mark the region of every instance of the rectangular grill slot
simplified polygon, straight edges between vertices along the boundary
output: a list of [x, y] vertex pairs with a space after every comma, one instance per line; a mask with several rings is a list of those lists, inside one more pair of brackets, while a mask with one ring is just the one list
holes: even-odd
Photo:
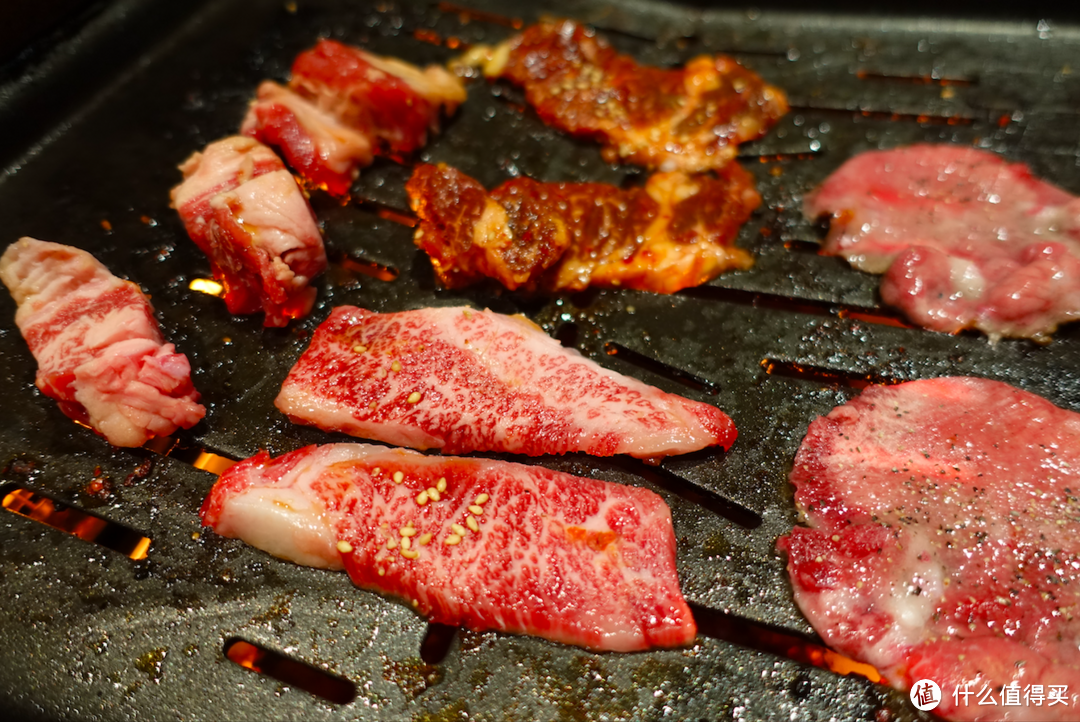
[[[590, 24], [590, 27], [604, 35], [621, 37], [656, 47], [662, 47], [666, 44], [673, 42], [677, 48], [684, 49], [692, 43], [700, 43], [699, 39], [695, 36], [681, 36], [672, 38], [666, 42], [660, 38], [632, 32], [614, 27]], [[770, 48], [728, 48], [709, 48], [708, 52], [712, 54], [719, 54], [731, 56], [754, 56], [795, 60], [798, 56], [798, 51], [794, 49], [777, 50]]]
[[467, 24], [473, 20], [495, 24], [520, 30], [525, 25], [520, 18], [511, 18], [498, 14], [469, 8], [448, 2], [439, 2], [436, 7], [441, 12], [456, 15], [462, 24]]
[[220, 298], [224, 290], [223, 285], [213, 279], [195, 278], [189, 284], [189, 289], [195, 291]]
[[420, 647], [420, 656], [424, 663], [435, 665], [442, 662], [447, 655], [458, 632], [458, 627], [448, 625], [436, 622], [429, 622]]
[[811, 299], [803, 299], [709, 285], [680, 290], [678, 294], [709, 300], [740, 304], [758, 308], [765, 308], [789, 311], [811, 315], [832, 316], [844, 319], [852, 319], [865, 322], [902, 328], [915, 328], [890, 312]]
[[717, 385], [708, 380], [635, 351], [616, 342], [605, 342], [604, 350], [610, 356], [616, 356], [638, 367], [682, 384], [695, 390], [714, 395], [718, 394], [720, 389]]
[[[686, 500], [698, 505], [746, 529], [755, 529], [761, 525], [763, 519], [757, 513], [715, 492], [695, 484], [660, 466], [652, 465], [638, 459], [618, 457], [613, 460], [627, 471], [643, 478]], [[700, 452], [698, 454], [722, 456], [725, 452], [717, 450]], [[689, 454], [679, 458], [686, 459]]]
[[863, 70], [858, 70], [855, 76], [861, 80], [898, 82], [902, 83], [947, 86], [958, 86], [967, 87], [979, 84], [977, 78], [956, 78], [940, 77], [933, 75], [914, 75], [892, 74]]
[[888, 120], [898, 122], [915, 122], [926, 125], [973, 125], [976, 118], [964, 115], [945, 116], [930, 114], [903, 113], [886, 110], [800, 105], [794, 104], [790, 106], [791, 112], [824, 113], [839, 113], [851, 117], [862, 117], [877, 120]]
[[882, 681], [881, 675], [873, 666], [850, 659], [806, 638], [691, 602], [689, 604], [700, 634], [821, 668], [843, 675], [853, 674], [877, 683]]
[[290, 686], [296, 687], [335, 704], [348, 704], [355, 699], [357, 692], [355, 684], [348, 680], [306, 663], [295, 660], [276, 652], [238, 638], [234, 637], [226, 640], [223, 650], [226, 657], [231, 661], [244, 668], [272, 678]]
[[784, 240], [784, 247], [790, 251], [797, 253], [802, 253], [816, 255], [820, 254], [821, 246], [819, 242], [794, 239]]
[[579, 336], [579, 329], [578, 324], [571, 322], [561, 324], [554, 336], [563, 347], [576, 349]]
[[419, 219], [410, 213], [383, 206], [372, 201], [366, 199], [362, 201], [362, 205], [377, 205], [376, 213], [380, 218], [394, 222], [408, 227], [413, 228], [419, 223]]
[[[365, 258], [352, 255], [343, 254], [339, 264], [344, 269], [386, 282], [393, 282], [399, 277], [399, 270]], [[386, 217], [380, 212], [380, 217]]]
[[837, 314], [839, 318], [851, 319], [881, 325], [885, 325], [900, 328], [915, 328], [917, 327], [904, 321], [897, 317], [891, 315], [880, 313], [864, 311], [848, 308], [841, 308]]
[[762, 360], [760, 364], [767, 374], [833, 385], [845, 386], [850, 388], [861, 389], [874, 385], [887, 385], [901, 383], [901, 381], [872, 374], [862, 374], [787, 361], [768, 358]]
[[206, 451], [200, 451], [198, 456], [192, 464], [196, 468], [217, 475], [219, 475], [238, 462], [232, 459]]
[[30, 490], [14, 485], [0, 487], [3, 508], [11, 512], [87, 541], [121, 553], [134, 560], [146, 559], [151, 539], [128, 527], [90, 513]]
[[746, 153], [739, 153], [736, 159], [752, 161], [756, 160], [761, 163], [791, 162], [795, 161], [810, 160], [819, 157], [822, 151], [808, 146], [806, 150], [801, 152], [787, 152], [765, 153], [758, 152]]
[[442, 47], [446, 47], [453, 50], [466, 50], [472, 45], [464, 41], [460, 38], [456, 36], [449, 36], [445, 38], [438, 33], [428, 29], [418, 29], [413, 31], [413, 37], [423, 42]]
[[219, 475], [238, 462], [238, 460], [211, 452], [201, 448], [194, 448], [182, 445], [173, 437], [168, 436], [164, 437], [155, 437], [144, 444], [142, 448], [159, 455], [168, 457], [190, 465], [207, 472]]
[[[642, 43], [655, 46], [659, 46], [660, 42], [658, 38], [648, 36], [617, 28], [593, 24], [587, 26], [603, 35], [615, 35]], [[684, 42], [690, 38], [683, 38]]]

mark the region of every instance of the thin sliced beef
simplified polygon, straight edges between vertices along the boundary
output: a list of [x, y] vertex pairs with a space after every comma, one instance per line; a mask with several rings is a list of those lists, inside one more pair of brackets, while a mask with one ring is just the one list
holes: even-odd
[[[874, 388], [813, 422], [797, 455], [791, 477], [796, 489], [796, 503], [807, 524], [781, 539], [798, 604], [822, 638], [839, 651], [875, 665], [892, 685], [907, 689], [923, 678], [935, 681], [945, 694], [937, 713], [956, 720], [995, 719], [1074, 720], [1080, 716], [1080, 613], [1080, 414], [1059, 409], [1042, 398], [999, 382], [973, 378], [942, 378]], [[1006, 684], [1022, 691], [1039, 684], [1044, 696], [1065, 684], [1067, 704], [1003, 706], [1001, 694]], [[984, 684], [1000, 703], [994, 709], [976, 704]], [[975, 697], [952, 696], [967, 685]]]
[[579, 451], [596, 455], [626, 454], [647, 457], [686, 453], [712, 445], [731, 446], [737, 434], [731, 420], [714, 406], [684, 399], [607, 370], [558, 343], [526, 319], [456, 307], [381, 314], [349, 306], [337, 307], [315, 332], [310, 345], [288, 375], [274, 404], [293, 421], [402, 446], [456, 453], [484, 450], [539, 455]]
[[669, 509], [658, 496], [644, 489], [571, 476], [542, 468], [489, 460], [427, 456], [404, 450], [357, 444], [310, 446], [272, 460], [265, 451], [230, 468], [221, 476], [202, 506], [202, 521], [221, 535], [239, 538], [274, 555], [311, 566], [346, 570], [356, 585], [400, 599], [433, 621], [475, 629], [527, 634], [597, 650], [627, 651], [690, 644], [697, 629], [680, 591], [675, 567], [675, 540]]
[[899, 308], [917, 324], [933, 330], [952, 333], [975, 327], [995, 340], [1001, 337], [1023, 337], [1045, 342], [1060, 323], [1080, 318], [1080, 199], [1034, 176], [1025, 165], [1008, 162], [992, 153], [954, 145], [919, 145], [864, 153], [846, 162], [805, 200], [807, 218], [831, 217], [831, 227], [823, 252], [844, 257], [859, 270], [885, 274], [880, 290], [884, 302]]
[[0, 276], [18, 305], [15, 320], [38, 364], [36, 384], [43, 393], [57, 400], [64, 414], [93, 428], [115, 446], [138, 447], [153, 436], [161, 436], [196, 425], [206, 413], [191, 382], [189, 360], [164, 341], [148, 300], [136, 284], [115, 277], [89, 253], [69, 246], [22, 237], [0, 257]]

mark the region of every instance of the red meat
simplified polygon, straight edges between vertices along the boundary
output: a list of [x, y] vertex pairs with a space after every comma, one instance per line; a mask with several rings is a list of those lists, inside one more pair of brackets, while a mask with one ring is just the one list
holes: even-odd
[[630, 454], [642, 458], [684, 453], [712, 445], [731, 446], [737, 434], [731, 420], [714, 406], [684, 399], [607, 370], [558, 343], [526, 319], [462, 308], [431, 308], [383, 315], [348, 306], [336, 308], [316, 331], [309, 346], [287, 377], [274, 404], [295, 422], [398, 445], [454, 453], [484, 450], [540, 455], [579, 451], [596, 455]]
[[527, 634], [598, 650], [626, 651], [690, 644], [697, 630], [679, 587], [675, 563], [675, 539], [668, 508], [658, 496], [644, 489], [577, 477], [536, 467], [489, 460], [427, 456], [404, 450], [356, 444], [310, 446], [273, 460], [264, 452], [230, 468], [219, 479], [201, 508], [202, 521], [223, 536], [237, 537], [272, 554], [306, 565], [346, 570], [355, 584], [402, 600], [433, 621], [475, 629]]
[[422, 69], [398, 59], [378, 56], [336, 41], [323, 39], [314, 48], [298, 55], [293, 64], [290, 88], [306, 98], [322, 110], [334, 116], [344, 125], [365, 133], [380, 144], [385, 153], [398, 156], [414, 151], [426, 144], [428, 131], [437, 131], [441, 112], [452, 113], [466, 97], [462, 82], [438, 65]]
[[1004, 336], [1046, 341], [1059, 324], [1080, 317], [1080, 200], [1061, 189], [1035, 178], [1025, 165], [1008, 163], [997, 155], [965, 147], [945, 145], [918, 145], [887, 151], [868, 152], [851, 159], [806, 198], [804, 210], [809, 219], [831, 215], [831, 229], [822, 253], [842, 256], [860, 270], [885, 274], [881, 287], [882, 300], [903, 310], [913, 321], [929, 329], [952, 333], [968, 328], [980, 329], [994, 340]]
[[[812, 422], [791, 471], [797, 505], [810, 527], [797, 527], [781, 541], [799, 606], [827, 644], [848, 655], [875, 665], [892, 685], [907, 689], [922, 678], [935, 681], [945, 694], [937, 713], [956, 720], [995, 719], [1074, 720], [1080, 715], [1080, 613], [1080, 414], [1059, 409], [1040, 397], [999, 382], [972, 378], [943, 378], [867, 389], [861, 396]], [[1065, 703], [1002, 705], [1005, 688], [1029, 690], [1037, 684], [1044, 694], [1066, 687]], [[953, 692], [968, 689], [977, 695], [984, 685], [994, 694], [998, 706], [989, 708]]]
[[334, 116], [321, 110], [294, 92], [269, 80], [261, 84], [241, 127], [241, 133], [279, 150], [290, 166], [313, 186], [320, 187], [333, 195], [342, 196], [347, 194], [360, 169], [372, 163], [372, 140], [364, 133], [341, 124]]
[[191, 380], [189, 360], [164, 341], [148, 300], [136, 284], [117, 278], [88, 252], [58, 244], [23, 237], [0, 256], [0, 276], [18, 305], [16, 321], [38, 364], [36, 384], [43, 393], [57, 400], [62, 411], [71, 418], [88, 425], [116, 446], [133, 447], [141, 445], [153, 436], [169, 435], [179, 427], [191, 428], [206, 414]]
[[307, 314], [315, 299], [315, 289], [308, 286], [311, 279], [326, 269], [327, 262], [321, 234], [307, 199], [279, 158], [267, 147], [250, 138], [234, 136], [209, 144], [202, 152], [193, 154], [181, 167], [185, 180], [171, 191], [172, 206], [176, 208], [190, 237], [209, 258], [214, 276], [223, 283], [226, 306], [234, 314], [265, 312], [264, 326], [284, 326], [290, 320]]

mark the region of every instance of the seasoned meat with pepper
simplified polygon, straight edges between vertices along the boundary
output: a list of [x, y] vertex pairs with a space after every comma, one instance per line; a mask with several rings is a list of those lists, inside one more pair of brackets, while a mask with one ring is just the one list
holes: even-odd
[[[923, 678], [936, 682], [944, 693], [938, 713], [950, 719], [1075, 720], [1080, 716], [1080, 613], [1080, 414], [1057, 408], [1041, 397], [996, 381], [974, 378], [941, 378], [870, 389], [812, 423], [795, 460], [791, 476], [797, 506], [807, 522], [781, 540], [799, 606], [826, 643], [845, 654], [874, 665], [896, 687], [909, 688]], [[1019, 704], [1020, 694], [1037, 685], [1044, 704]], [[977, 704], [981, 694], [989, 689], [995, 707]], [[1016, 693], [1013, 707], [1001, 704], [1007, 689]], [[1044, 702], [1057, 691], [1061, 703]]]

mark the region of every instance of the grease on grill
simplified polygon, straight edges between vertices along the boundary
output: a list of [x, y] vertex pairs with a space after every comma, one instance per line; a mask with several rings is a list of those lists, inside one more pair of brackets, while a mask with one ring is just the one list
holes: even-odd
[[236, 637], [232, 637], [225, 642], [223, 649], [226, 658], [244, 668], [272, 678], [292, 687], [296, 687], [336, 704], [348, 704], [354, 700], [357, 694], [357, 688], [351, 681], [301, 661], [295, 660], [279, 653]]
[[160, 683], [163, 673], [163, 666], [168, 653], [168, 647], [160, 647], [151, 650], [145, 653], [136, 659], [136, 667], [146, 675], [153, 683]]
[[397, 685], [404, 695], [411, 697], [416, 697], [432, 686], [439, 684], [444, 678], [443, 670], [439, 667], [417, 658], [413, 658], [399, 661], [389, 659], [384, 657], [383, 670], [383, 678]]
[[151, 539], [128, 527], [55, 500], [31, 490], [14, 485], [0, 487], [3, 496], [1, 504], [6, 510], [85, 540], [124, 554], [135, 561], [146, 558]]

